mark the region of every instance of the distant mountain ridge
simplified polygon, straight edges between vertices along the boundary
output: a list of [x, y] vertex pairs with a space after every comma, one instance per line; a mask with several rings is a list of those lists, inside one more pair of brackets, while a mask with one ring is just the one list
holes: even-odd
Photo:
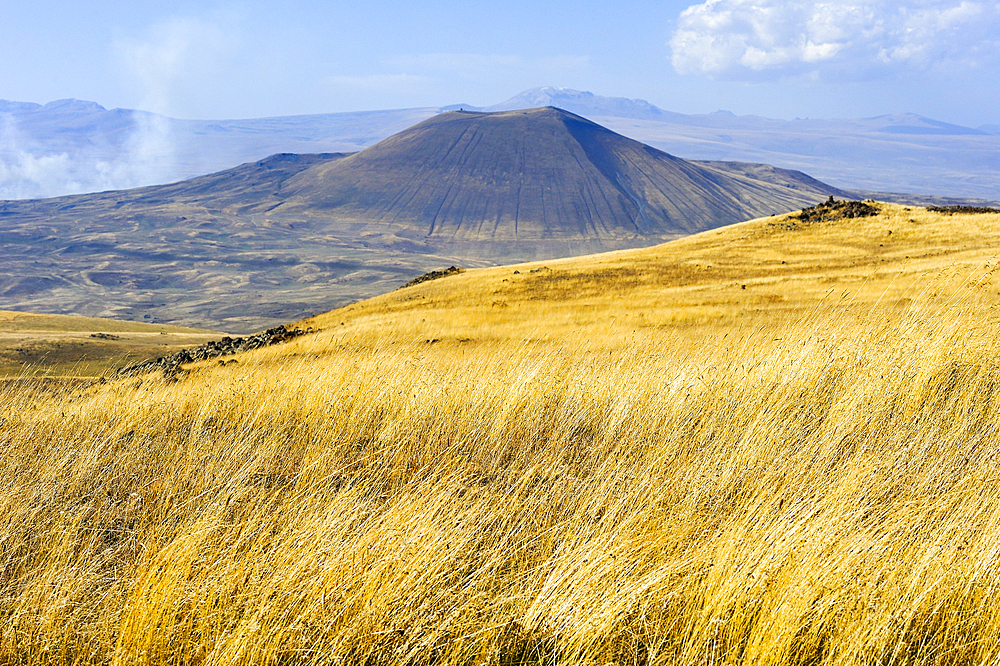
[[869, 118], [833, 120], [811, 119], [780, 120], [722, 112], [688, 115], [663, 110], [644, 100], [610, 97], [564, 88], [545, 87], [525, 91], [498, 105], [477, 107], [466, 105], [239, 120], [179, 120], [140, 111], [105, 108], [92, 102], [62, 100], [44, 105], [0, 101], [0, 199], [32, 198], [164, 183], [218, 171], [278, 153], [352, 152], [361, 150], [405, 128], [447, 110], [500, 111], [554, 105], [595, 121], [617, 132], [667, 152], [694, 159], [764, 163], [806, 172], [844, 189], [999, 199], [1000, 165], [1000, 124], [970, 128], [904, 113]]
[[602, 96], [596, 95], [590, 92], [563, 88], [543, 87], [525, 91], [501, 103], [479, 109], [469, 109], [488, 112], [509, 111], [550, 106], [563, 109], [585, 117], [604, 116], [661, 120], [669, 119], [676, 121], [686, 117], [682, 114], [665, 111], [644, 100]]
[[[606, 118], [610, 117], [660, 121], [702, 127], [743, 127], [752, 124], [763, 127], [788, 124], [815, 125], [832, 121], [826, 120], [803, 120], [787, 121], [771, 119], [759, 116], [739, 116], [727, 111], [689, 115], [666, 111], [644, 100], [601, 96], [589, 92], [563, 88], [543, 87], [525, 91], [500, 104], [481, 108], [465, 107], [469, 110], [491, 111], [504, 111], [546, 106], [558, 107], [586, 117]], [[898, 134], [983, 135], [992, 133], [985, 128], [971, 128], [935, 120], [911, 113], [897, 113], [859, 119], [840, 121], [873, 131]]]

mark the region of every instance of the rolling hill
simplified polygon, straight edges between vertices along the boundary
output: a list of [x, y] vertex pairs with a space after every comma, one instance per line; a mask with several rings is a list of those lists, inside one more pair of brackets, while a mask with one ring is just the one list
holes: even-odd
[[799, 173], [761, 165], [721, 162], [689, 162], [643, 145], [572, 114], [548, 109], [494, 113], [445, 112], [356, 154], [281, 155], [214, 174], [168, 185], [51, 199], [0, 203], [0, 246], [7, 259], [0, 273], [0, 308], [133, 319], [139, 318], [239, 332], [255, 330], [388, 290], [431, 268], [556, 257], [653, 244], [697, 231], [809, 205], [841, 191]]
[[239, 356], [237, 364], [194, 363], [167, 377], [159, 371], [54, 393], [25, 385], [0, 386], [0, 503], [9, 519], [0, 530], [1, 620], [0, 659], [28, 664], [171, 663], [342, 663], [395, 664], [544, 663], [948, 664], [993, 663], [1000, 655], [997, 476], [1000, 369], [995, 353], [1000, 295], [994, 280], [1000, 214], [951, 214], [879, 204], [746, 221], [652, 247], [470, 271], [422, 283], [313, 317], [318, 332]]

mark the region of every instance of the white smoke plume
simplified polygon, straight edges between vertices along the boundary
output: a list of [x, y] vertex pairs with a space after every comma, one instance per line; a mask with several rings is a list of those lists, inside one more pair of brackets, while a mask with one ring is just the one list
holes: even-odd
[[32, 149], [30, 143], [25, 141], [18, 131], [16, 122], [12, 115], [4, 114], [0, 119], [0, 199], [10, 199], [33, 198], [41, 196], [50, 196], [54, 193], [68, 193], [81, 191], [84, 186], [75, 179], [70, 158], [67, 153], [44, 154]]
[[[56, 117], [51, 123], [31, 123], [33, 132], [22, 131], [16, 114], [7, 113], [0, 116], [0, 199], [30, 199], [135, 187], [173, 180], [179, 175], [174, 158], [175, 152], [170, 118], [134, 111], [117, 125], [119, 131], [101, 132], [99, 123], [96, 130], [68, 132]], [[104, 111], [104, 115], [121, 112]]]
[[64, 101], [32, 110], [24, 105], [8, 105], [8, 111], [0, 114], [0, 199], [37, 198], [132, 187], [169, 182], [201, 172], [196, 165], [180, 158], [178, 128], [184, 123], [161, 114], [192, 109], [187, 102], [204, 96], [204, 89], [223, 76], [237, 45], [232, 17], [220, 17], [214, 22], [178, 17], [154, 26], [143, 35], [116, 41], [111, 47], [143, 111], [105, 110], [97, 105]]

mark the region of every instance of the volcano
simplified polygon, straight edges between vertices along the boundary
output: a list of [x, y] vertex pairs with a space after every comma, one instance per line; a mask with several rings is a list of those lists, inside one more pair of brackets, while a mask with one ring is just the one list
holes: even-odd
[[774, 169], [765, 174], [727, 163], [699, 163], [681, 159], [627, 138], [568, 111], [549, 107], [496, 113], [452, 112], [439, 114], [352, 156], [311, 167], [287, 181], [281, 192], [283, 214], [322, 215], [345, 222], [360, 223], [441, 242], [456, 241], [498, 243], [518, 241], [582, 241], [614, 245], [647, 237], [672, 237], [810, 205], [838, 191], [801, 173]]

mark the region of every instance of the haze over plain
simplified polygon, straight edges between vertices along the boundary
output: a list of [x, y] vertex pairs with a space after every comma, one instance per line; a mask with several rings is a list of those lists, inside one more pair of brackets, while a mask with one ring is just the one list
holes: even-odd
[[999, 198], [996, 183], [1000, 181], [1000, 133], [947, 123], [909, 113], [892, 114], [866, 119], [813, 119], [779, 120], [727, 113], [681, 114], [663, 110], [643, 100], [610, 97], [565, 88], [545, 87], [524, 91], [505, 101], [486, 107], [461, 105], [234, 120], [182, 120], [135, 110], [107, 109], [91, 101], [61, 100], [42, 105], [0, 101], [0, 115], [5, 115], [7, 136], [16, 138], [0, 150], [8, 169], [0, 173], [0, 199], [35, 198], [167, 183], [258, 160], [277, 153], [352, 152], [366, 148], [400, 130], [447, 109], [498, 111], [554, 106], [582, 115], [618, 132], [672, 154], [688, 158], [760, 162], [803, 171], [841, 188], [991, 199]]

